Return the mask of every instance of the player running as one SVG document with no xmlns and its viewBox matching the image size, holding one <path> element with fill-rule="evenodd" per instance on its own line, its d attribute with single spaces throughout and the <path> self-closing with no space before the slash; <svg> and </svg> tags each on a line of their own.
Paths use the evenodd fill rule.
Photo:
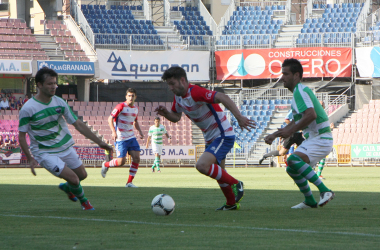
<svg viewBox="0 0 380 250">
<path fill-rule="evenodd" d="M 297 131 L 303 130 L 303 134 L 306 139 L 301 144 L 287 159 L 288 166 L 286 171 L 295 182 L 305 197 L 305 201 L 291 208 L 297 209 L 316 208 L 318 205 L 322 207 L 334 198 L 335 194 L 324 185 L 322 181 L 312 169 L 311 166 L 313 166 L 331 152 L 333 144 L 333 140 L 328 117 L 320 103 L 312 91 L 307 87 L 300 83 L 303 73 L 303 69 L 301 63 L 295 59 L 286 59 L 282 65 L 282 78 L 284 82 L 284 87 L 289 89 L 293 94 L 292 106 L 294 120 L 285 127 L 263 138 L 267 144 L 271 144 L 276 137 L 287 138 Z M 320 201 L 316 203 L 309 186 L 308 181 L 316 185 L 320 192 Z"/>
<path fill-rule="evenodd" d="M 156 166 L 157 168 L 157 172 L 160 173 L 160 157 L 162 153 L 163 141 L 163 134 L 165 134 L 169 140 L 171 138 L 167 132 L 165 126 L 161 124 L 160 123 L 160 118 L 156 117 L 154 121 L 154 125 L 152 125 L 149 129 L 148 136 L 146 144 L 146 148 L 148 149 L 150 140 L 152 137 L 152 148 L 153 152 L 155 155 L 155 159 L 154 163 L 151 168 L 153 173 Z"/>
<path fill-rule="evenodd" d="M 165 106 L 160 106 L 155 110 L 158 114 L 175 123 L 180 120 L 183 113 L 193 121 L 202 131 L 205 139 L 206 149 L 199 159 L 196 164 L 196 169 L 201 173 L 215 179 L 218 183 L 227 200 L 225 204 L 216 210 L 236 210 L 240 208 L 240 201 L 244 196 L 243 182 L 236 179 L 227 173 L 224 169 L 224 165 L 226 156 L 233 146 L 235 139 L 235 134 L 225 114 L 218 104 L 221 103 L 235 116 L 241 128 L 251 129 L 255 127 L 255 123 L 246 117 L 242 116 L 238 109 L 231 99 L 225 94 L 203 88 L 189 83 L 184 69 L 180 67 L 172 67 L 164 72 L 162 79 L 167 82 L 169 88 L 175 95 L 171 111 L 168 111 Z"/>
<path fill-rule="evenodd" d="M 263 155 L 263 156 L 259 161 L 260 166 L 264 160 L 269 157 L 278 156 L 287 156 L 289 149 L 293 146 L 291 145 L 296 144 L 298 147 L 304 140 L 302 133 L 303 132 L 298 131 L 289 137 L 282 140 L 282 147 L 277 150 L 271 151 L 268 153 Z M 288 124 L 293 120 L 292 110 L 290 110 L 286 116 L 285 119 L 285 123 Z"/>
<path fill-rule="evenodd" d="M 137 119 L 138 111 L 138 107 L 134 105 L 136 98 L 136 89 L 129 88 L 126 92 L 126 101 L 117 105 L 112 112 L 108 119 L 109 126 L 112 132 L 112 137 L 115 142 L 116 156 L 117 158 L 107 162 L 103 162 L 101 172 L 102 177 L 105 178 L 106 174 L 110 167 L 124 166 L 127 152 L 132 158 L 132 163 L 129 170 L 129 177 L 125 187 L 138 188 L 132 182 L 138 170 L 140 159 L 140 147 L 136 139 L 133 129 L 134 128 L 139 132 L 141 140 L 144 137 Z"/>
<path fill-rule="evenodd" d="M 79 182 L 87 177 L 87 173 L 73 146 L 74 141 L 70 133 L 66 122 L 73 125 L 81 134 L 95 142 L 102 148 L 108 150 L 112 155 L 112 148 L 104 142 L 99 139 L 83 122 L 78 119 L 64 100 L 56 96 L 57 80 L 58 75 L 54 70 L 44 67 L 38 71 L 35 77 L 36 85 L 38 89 L 38 94 L 24 104 L 19 114 L 19 143 L 29 162 L 32 173 L 36 175 L 34 168 L 39 164 L 52 174 L 67 181 L 68 182 L 59 184 L 60 189 L 67 193 L 70 200 L 75 201 L 80 200 L 83 210 L 95 210 L 85 196 L 83 189 Z M 30 154 L 26 138 L 26 133 L 28 133 L 30 138 Z"/>
</svg>

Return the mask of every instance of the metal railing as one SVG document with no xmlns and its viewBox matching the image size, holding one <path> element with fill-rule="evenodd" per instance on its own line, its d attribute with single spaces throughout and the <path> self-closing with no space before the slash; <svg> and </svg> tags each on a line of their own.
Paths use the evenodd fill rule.
<svg viewBox="0 0 380 250">
<path fill-rule="evenodd" d="M 222 33 L 222 32 L 230 19 L 230 18 L 235 10 L 236 9 L 235 0 L 231 0 L 231 2 L 225 13 L 221 19 L 220 23 L 219 23 L 217 32 L 213 34 L 216 35 L 221 35 Z"/>
<path fill-rule="evenodd" d="M 281 42 L 278 41 L 280 34 L 256 34 L 234 35 L 226 35 L 216 36 L 215 50 L 249 49 L 260 48 L 271 48 L 284 47 L 288 48 L 307 47 L 351 47 L 353 42 L 354 36 L 352 33 L 344 32 L 331 33 L 310 33 L 290 34 L 289 35 L 281 34 L 281 38 Z M 302 36 L 306 36 L 306 34 L 311 38 L 299 38 Z M 286 43 L 286 47 L 280 44 L 282 43 Z"/>
<path fill-rule="evenodd" d="M 143 4 L 144 16 L 146 20 L 151 20 L 152 17 L 150 5 L 148 1 L 149 0 L 143 0 Z M 164 0 L 166 1 L 168 0 Z"/>
<path fill-rule="evenodd" d="M 82 31 L 76 24 L 74 20 L 71 15 L 68 15 L 64 16 L 66 22 L 70 22 L 74 24 L 78 32 L 82 34 L 82 36 L 86 39 L 84 39 L 88 46 L 86 47 L 90 48 L 91 52 L 91 54 L 86 54 L 87 57 L 92 61 L 97 61 L 97 55 L 95 50 L 93 44 L 90 43 L 90 42 Z"/>
<path fill-rule="evenodd" d="M 368 0 L 366 1 L 365 1 L 364 5 L 361 11 L 357 20 L 356 26 L 357 30 L 357 32 L 366 31 L 366 23 L 367 17 L 371 11 L 370 7 L 372 7 L 372 0 Z"/>
<path fill-rule="evenodd" d="M 173 25 L 171 23 L 171 6 L 169 0 L 164 0 L 164 5 L 165 21 L 165 26 L 169 26 Z"/>
<path fill-rule="evenodd" d="M 95 45 L 94 34 L 92 30 L 92 29 L 88 23 L 86 18 L 83 14 L 80 7 L 75 0 L 71 0 L 71 4 L 70 13 L 73 18 L 79 26 L 88 40 L 91 44 L 93 46 Z"/>
<path fill-rule="evenodd" d="M 286 2 L 285 13 L 285 24 L 291 24 L 291 18 L 292 6 L 292 2 L 291 0 L 287 0 Z"/>
<path fill-rule="evenodd" d="M 380 42 L 380 30 L 374 30 L 372 31 L 367 31 L 357 32 L 355 36 L 355 47 L 366 47 L 379 46 Z"/>
<path fill-rule="evenodd" d="M 212 50 L 214 45 L 214 41 L 213 36 L 194 36 L 202 39 L 195 40 L 191 40 L 190 36 L 186 36 L 184 40 L 179 41 L 177 35 L 161 35 L 123 34 L 95 34 L 95 44 L 96 48 L 108 49 L 135 50 L 165 50 L 178 49 L 179 45 L 181 50 L 193 50 L 208 51 Z M 148 39 L 150 44 L 145 43 Z"/>
<path fill-rule="evenodd" d="M 201 0 L 198 0 L 198 6 L 201 16 L 203 16 L 204 19 L 206 23 L 210 28 L 210 29 L 215 35 L 218 31 L 218 27 L 215 21 L 206 8 Z"/>
</svg>

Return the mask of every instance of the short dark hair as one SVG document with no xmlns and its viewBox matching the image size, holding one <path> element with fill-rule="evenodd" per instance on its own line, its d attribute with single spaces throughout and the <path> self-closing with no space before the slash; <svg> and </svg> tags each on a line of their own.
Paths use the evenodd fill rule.
<svg viewBox="0 0 380 250">
<path fill-rule="evenodd" d="M 157 118 L 156 116 L 154 120 L 160 120 L 160 117 L 157 116 Z"/>
<path fill-rule="evenodd" d="M 137 95 L 136 90 L 132 88 L 128 88 L 126 92 L 126 94 L 129 93 L 135 93 L 133 94 Z"/>
<path fill-rule="evenodd" d="M 53 77 L 58 77 L 58 75 L 54 70 L 47 67 L 44 67 L 39 70 L 38 70 L 36 74 L 35 79 L 36 84 L 39 83 L 43 84 L 48 76 Z"/>
<path fill-rule="evenodd" d="M 291 71 L 293 75 L 298 72 L 300 75 L 300 79 L 302 79 L 303 75 L 303 69 L 302 65 L 299 60 L 298 60 L 294 58 L 288 58 L 287 60 L 286 58 L 282 64 L 282 67 L 286 67 L 289 66 L 290 70 Z"/>
<path fill-rule="evenodd" d="M 187 75 L 185 70 L 181 67 L 177 66 L 174 66 L 166 70 L 162 76 L 162 80 L 166 81 L 166 80 L 170 78 L 174 78 L 178 80 L 183 77 L 184 77 L 187 82 Z"/>
</svg>

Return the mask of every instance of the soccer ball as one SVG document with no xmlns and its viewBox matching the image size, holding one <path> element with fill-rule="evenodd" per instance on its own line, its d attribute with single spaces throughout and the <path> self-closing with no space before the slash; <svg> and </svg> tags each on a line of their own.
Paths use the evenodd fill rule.
<svg viewBox="0 0 380 250">
<path fill-rule="evenodd" d="M 153 212 L 157 215 L 163 216 L 165 215 L 169 215 L 173 213 L 175 208 L 175 203 L 171 196 L 170 196 L 166 194 L 160 194 L 156 196 L 153 198 L 151 205 Z"/>
</svg>

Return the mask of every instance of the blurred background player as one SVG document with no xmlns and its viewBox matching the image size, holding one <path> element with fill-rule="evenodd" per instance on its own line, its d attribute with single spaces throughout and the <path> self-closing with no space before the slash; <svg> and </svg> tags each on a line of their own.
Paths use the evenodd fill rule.
<svg viewBox="0 0 380 250">
<path fill-rule="evenodd" d="M 128 180 L 125 187 L 138 188 L 132 182 L 138 170 L 140 159 L 140 147 L 134 133 L 134 127 L 139 133 L 142 140 L 144 136 L 138 122 L 138 107 L 134 105 L 137 96 L 135 89 L 129 88 L 126 92 L 126 101 L 117 105 L 112 112 L 108 119 L 108 123 L 112 133 L 112 138 L 115 142 L 116 157 L 117 158 L 107 162 L 103 162 L 101 172 L 102 177 L 105 178 L 106 174 L 110 167 L 124 166 L 126 159 L 127 152 L 131 156 L 132 162 L 130 167 Z"/>
<path fill-rule="evenodd" d="M 294 120 L 285 127 L 263 138 L 267 144 L 271 144 L 275 138 L 280 137 L 285 138 L 302 129 L 305 139 L 300 146 L 298 146 L 294 153 L 287 158 L 287 174 L 294 180 L 298 187 L 305 197 L 305 201 L 298 204 L 292 207 L 294 209 L 301 209 L 314 208 L 325 205 L 334 198 L 335 194 L 329 189 L 324 184 L 312 169 L 313 166 L 331 152 L 333 144 L 333 140 L 328 117 L 322 106 L 312 91 L 307 87 L 300 83 L 303 75 L 303 68 L 300 62 L 295 58 L 283 60 L 282 68 L 284 87 L 293 93 L 292 106 Z M 312 183 L 317 187 L 320 192 L 320 201 L 317 203 L 314 198 L 308 182 Z"/>
<path fill-rule="evenodd" d="M 160 169 L 160 157 L 162 153 L 163 141 L 163 135 L 165 134 L 169 140 L 171 138 L 168 134 L 164 125 L 160 124 L 160 118 L 156 117 L 154 121 L 154 125 L 152 125 L 149 129 L 148 136 L 146 144 L 146 148 L 148 149 L 150 140 L 152 137 L 152 148 L 153 152 L 155 155 L 155 160 L 153 165 L 152 166 L 152 172 L 154 172 L 154 168 L 157 167 L 157 172 L 161 172 Z"/>
<path fill-rule="evenodd" d="M 164 72 L 162 79 L 167 82 L 169 88 L 175 95 L 171 111 L 169 111 L 163 106 L 159 106 L 155 111 L 170 121 L 176 123 L 181 119 L 182 113 L 185 113 L 202 131 L 205 140 L 206 150 L 200 157 L 196 164 L 196 168 L 199 172 L 216 180 L 223 192 L 227 200 L 225 204 L 216 210 L 236 210 L 240 208 L 240 201 L 244 196 L 243 182 L 239 181 L 227 173 L 224 168 L 225 159 L 227 154 L 234 145 L 235 137 L 234 131 L 225 114 L 218 104 L 221 103 L 236 117 L 240 127 L 248 129 L 255 127 L 255 123 L 242 115 L 232 100 L 225 94 L 214 91 L 208 90 L 199 86 L 190 84 L 187 79 L 186 71 L 180 67 L 172 67 Z"/>
<path fill-rule="evenodd" d="M 36 73 L 35 80 L 38 91 L 37 95 L 27 102 L 22 108 L 19 114 L 19 143 L 29 162 L 32 173 L 36 175 L 34 168 L 39 164 L 52 174 L 67 181 L 66 183 L 61 183 L 58 187 L 67 194 L 70 200 L 75 201 L 80 200 L 83 210 L 94 210 L 94 209 L 84 194 L 80 181 L 87 177 L 87 173 L 73 146 L 74 141 L 70 133 L 66 122 L 73 125 L 80 133 L 97 144 L 102 148 L 108 150 L 112 153 L 112 148 L 96 136 L 82 121 L 78 119 L 64 100 L 55 95 L 57 84 L 57 73 L 50 68 L 44 67 Z M 26 138 L 26 133 L 28 133 L 30 138 L 30 154 Z"/>
<path fill-rule="evenodd" d="M 303 138 L 302 132 L 298 131 L 289 137 L 282 140 L 282 146 L 283 147 L 279 146 L 278 150 L 271 151 L 268 153 L 263 155 L 263 157 L 259 161 L 260 166 L 264 160 L 269 157 L 278 156 L 285 156 L 287 155 L 289 150 L 294 143 L 298 146 L 304 141 L 304 136 Z M 293 120 L 293 116 L 291 108 L 285 118 L 285 122 L 287 125 Z M 286 158 L 284 161 L 286 162 Z"/>
</svg>

